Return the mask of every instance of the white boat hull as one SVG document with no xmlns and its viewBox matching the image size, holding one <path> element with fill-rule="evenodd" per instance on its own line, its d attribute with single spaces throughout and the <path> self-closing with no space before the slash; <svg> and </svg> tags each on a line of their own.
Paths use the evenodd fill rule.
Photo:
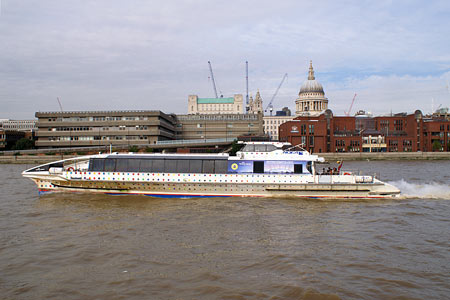
<svg viewBox="0 0 450 300">
<path fill-rule="evenodd" d="M 355 199 L 388 198 L 397 197 L 400 192 L 397 188 L 373 178 L 368 182 L 358 183 L 358 176 L 352 175 L 333 175 L 319 181 L 311 175 L 225 174 L 186 174 L 152 173 L 116 173 L 94 172 L 63 172 L 59 174 L 25 174 L 37 184 L 40 192 L 80 192 L 114 194 L 135 194 L 159 197 L 289 197 L 312 198 L 350 198 Z"/>
</svg>

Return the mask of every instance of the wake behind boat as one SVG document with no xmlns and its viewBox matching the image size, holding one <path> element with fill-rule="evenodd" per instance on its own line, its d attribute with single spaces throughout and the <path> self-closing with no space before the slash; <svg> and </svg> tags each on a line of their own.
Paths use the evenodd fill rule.
<svg viewBox="0 0 450 300">
<path fill-rule="evenodd" d="M 390 198 L 398 196 L 401 192 L 395 187 L 379 180 L 373 176 L 365 176 L 342 171 L 326 174 L 318 174 L 315 165 L 325 159 L 311 154 L 305 150 L 293 151 L 290 143 L 268 142 L 246 142 L 244 148 L 233 156 L 226 154 L 121 154 L 116 153 L 92 155 L 58 161 L 42 165 L 26 170 L 22 174 L 35 182 L 40 192 L 60 191 L 117 194 L 139 194 L 158 197 L 228 197 L 232 196 L 255 197 L 292 197 L 315 198 Z"/>
</svg>

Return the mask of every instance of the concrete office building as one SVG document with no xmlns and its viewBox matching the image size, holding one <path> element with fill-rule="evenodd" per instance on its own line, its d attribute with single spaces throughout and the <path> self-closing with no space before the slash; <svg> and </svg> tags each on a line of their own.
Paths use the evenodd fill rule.
<svg viewBox="0 0 450 300">
<path fill-rule="evenodd" d="M 68 147 L 93 146 L 122 145 L 135 145 L 152 144 L 162 140 L 173 140 L 175 137 L 175 125 L 176 119 L 174 115 L 166 114 L 160 111 L 152 111 L 140 110 L 138 111 L 102 111 L 58 112 L 37 112 L 36 116 L 38 120 L 37 124 L 38 130 L 36 134 L 36 147 L 41 148 Z"/>
<path fill-rule="evenodd" d="M 9 130 L 16 131 L 33 131 L 37 130 L 36 124 L 36 120 L 16 120 L 4 119 L 0 119 L 0 127 L 1 129 L 11 131 Z"/>
<path fill-rule="evenodd" d="M 217 114 L 213 115 L 207 114 L 201 115 L 177 115 L 177 133 L 176 138 L 180 140 L 205 139 L 227 138 L 229 139 L 244 135 L 256 135 L 260 136 L 264 134 L 263 129 L 263 119 L 262 114 Z"/>
</svg>

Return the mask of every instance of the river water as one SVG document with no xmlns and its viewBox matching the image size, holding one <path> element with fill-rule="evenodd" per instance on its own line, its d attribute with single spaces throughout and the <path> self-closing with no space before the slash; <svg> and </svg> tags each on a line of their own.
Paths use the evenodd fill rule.
<svg viewBox="0 0 450 300">
<path fill-rule="evenodd" d="M 117 196 L 81 194 L 50 194 L 38 197 L 36 185 L 19 174 L 27 165 L 0 165 L 0 299 L 450 299 L 450 161 L 345 162 L 344 169 L 364 169 L 369 173 L 380 172 L 381 179 L 392 183 L 401 189 L 403 194 L 400 199 L 363 201 L 239 198 L 185 199 L 161 199 L 142 196 Z"/>
</svg>

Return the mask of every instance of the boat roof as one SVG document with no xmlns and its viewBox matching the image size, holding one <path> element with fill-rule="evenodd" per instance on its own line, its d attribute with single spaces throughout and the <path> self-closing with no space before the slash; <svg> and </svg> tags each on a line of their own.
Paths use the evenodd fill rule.
<svg viewBox="0 0 450 300">
<path fill-rule="evenodd" d="M 252 142 L 242 141 L 238 141 L 238 144 L 259 145 L 273 145 L 277 147 L 278 148 L 282 148 L 284 146 L 291 146 L 291 143 L 285 142 Z"/>
<path fill-rule="evenodd" d="M 190 154 L 171 153 L 167 154 L 157 153 L 142 154 L 124 153 L 125 154 L 119 153 L 114 153 L 112 154 L 99 155 L 96 157 L 103 158 L 123 158 L 134 159 L 141 158 L 145 159 L 146 158 L 154 158 L 177 159 L 228 159 L 229 155 L 225 153 L 209 154 L 201 153 L 197 154 L 193 154 L 189 153 Z"/>
</svg>

